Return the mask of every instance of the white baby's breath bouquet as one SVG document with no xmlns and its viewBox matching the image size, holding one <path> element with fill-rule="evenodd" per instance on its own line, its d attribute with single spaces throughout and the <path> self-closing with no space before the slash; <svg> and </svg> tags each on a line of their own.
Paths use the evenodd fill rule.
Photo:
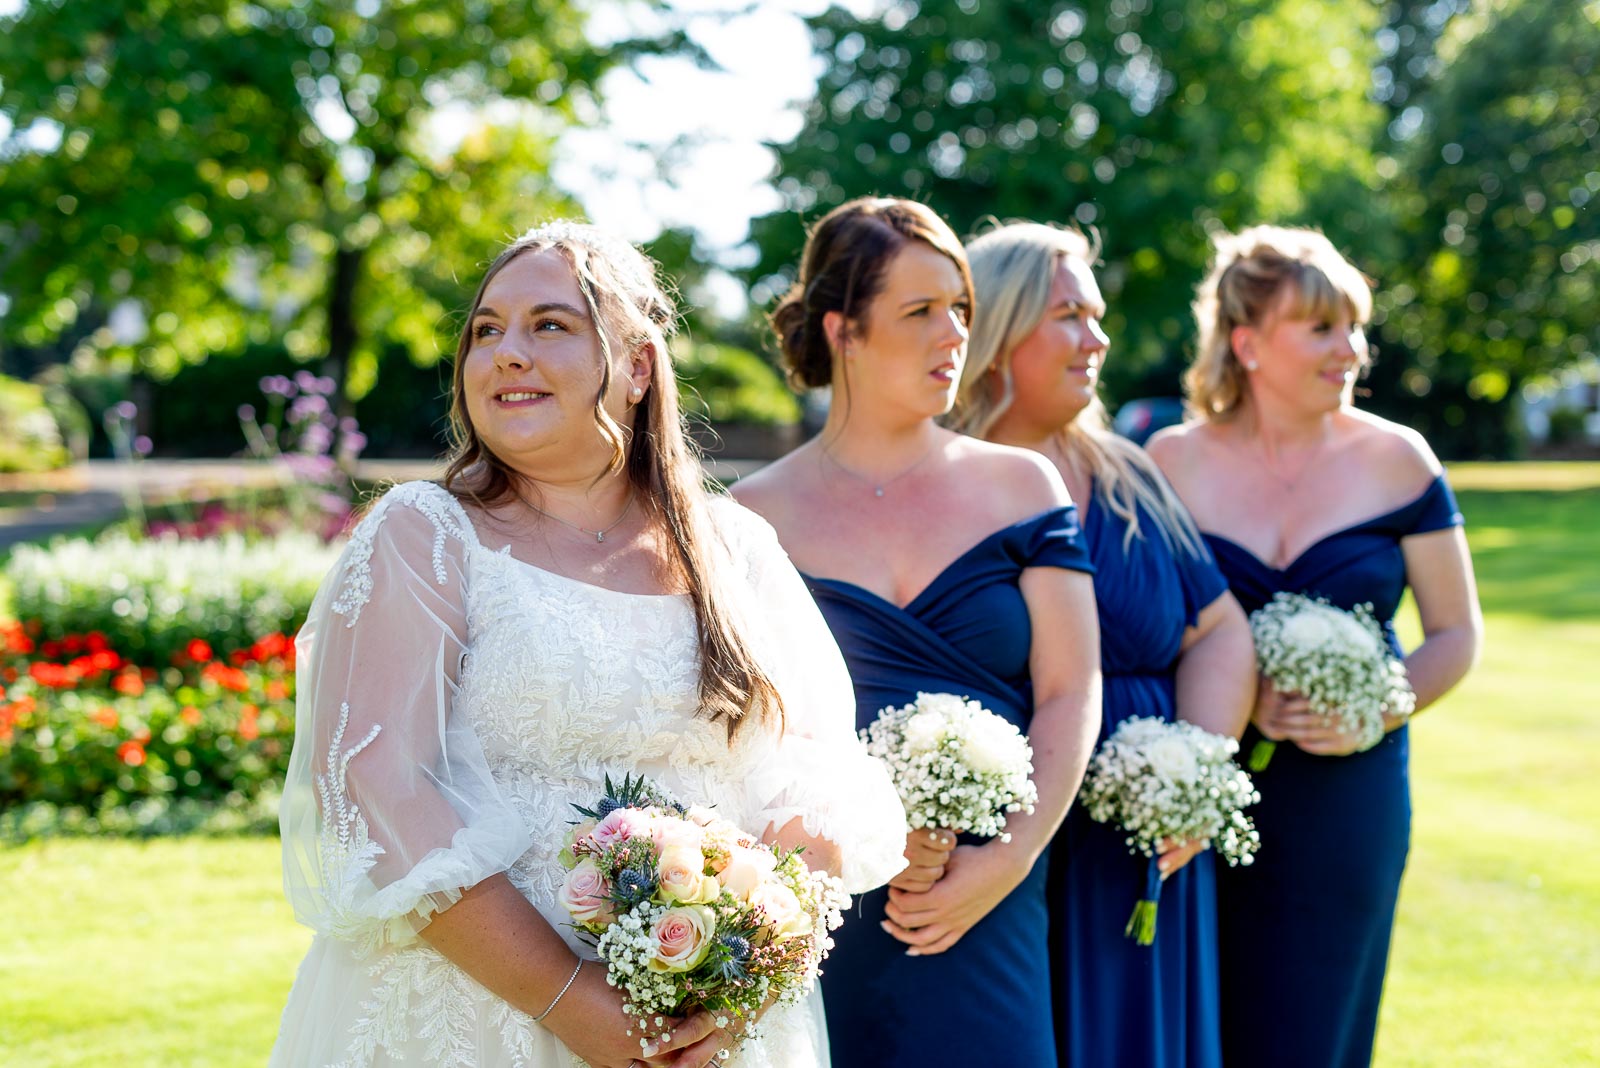
<svg viewBox="0 0 1600 1068">
<path fill-rule="evenodd" d="M 1369 604 L 1361 604 L 1346 612 L 1323 599 L 1281 592 L 1249 617 L 1260 672 L 1281 692 L 1300 693 L 1314 712 L 1348 731 L 1360 732 L 1360 750 L 1367 750 L 1383 739 L 1385 714 L 1406 717 L 1415 708 L 1415 698 L 1400 660 L 1393 655 Z M 1262 771 L 1269 763 L 1276 743 L 1263 738 L 1253 749 L 1248 763 L 1252 771 Z"/>
<path fill-rule="evenodd" d="M 908 829 L 941 828 L 1009 841 L 1005 814 L 1021 810 L 1032 812 L 1038 794 L 1032 779 L 1032 748 L 1017 727 L 973 700 L 947 693 L 919 693 L 911 705 L 885 708 L 861 735 L 869 753 L 886 764 L 906 811 Z"/>
<path fill-rule="evenodd" d="M 1150 858 L 1145 895 L 1136 905 L 1125 932 L 1143 945 L 1152 945 L 1161 880 L 1156 860 L 1163 840 L 1208 842 L 1229 864 L 1250 864 L 1259 845 L 1259 836 L 1243 808 L 1260 800 L 1250 778 L 1232 759 L 1239 746 L 1233 738 L 1212 733 L 1184 721 L 1170 722 L 1154 717 L 1133 717 L 1123 721 L 1092 757 L 1078 798 L 1091 819 L 1122 828 L 1130 851 Z"/>
</svg>

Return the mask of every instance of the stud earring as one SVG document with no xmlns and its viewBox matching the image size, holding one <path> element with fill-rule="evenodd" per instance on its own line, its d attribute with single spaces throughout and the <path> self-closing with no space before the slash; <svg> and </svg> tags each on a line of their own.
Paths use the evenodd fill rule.
<svg viewBox="0 0 1600 1068">
<path fill-rule="evenodd" d="M 630 391 L 630 397 L 632 401 L 637 402 L 643 397 L 643 390 L 639 385 L 634 385 Z"/>
<path fill-rule="evenodd" d="M 1253 372 L 1258 369 L 1258 365 L 1256 361 L 1251 360 L 1245 362 L 1244 366 L 1247 371 Z"/>
</svg>

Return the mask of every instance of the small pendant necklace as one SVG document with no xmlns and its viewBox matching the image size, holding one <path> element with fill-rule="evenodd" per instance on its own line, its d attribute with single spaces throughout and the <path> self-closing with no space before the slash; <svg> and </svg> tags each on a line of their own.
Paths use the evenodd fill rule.
<svg viewBox="0 0 1600 1068">
<path fill-rule="evenodd" d="M 524 498 L 524 502 L 538 514 L 587 535 L 593 535 L 597 543 L 604 543 L 605 535 L 617 527 L 630 512 L 634 500 L 634 496 L 631 492 L 620 514 L 609 524 L 597 530 L 593 530 L 571 522 L 546 511 Z"/>
<path fill-rule="evenodd" d="M 825 444 L 821 446 L 821 451 L 833 465 L 846 475 L 872 488 L 874 498 L 880 499 L 884 497 L 886 488 L 910 473 L 922 464 L 938 447 L 937 440 L 914 462 L 889 478 L 879 481 L 857 472 L 839 461 Z"/>
</svg>

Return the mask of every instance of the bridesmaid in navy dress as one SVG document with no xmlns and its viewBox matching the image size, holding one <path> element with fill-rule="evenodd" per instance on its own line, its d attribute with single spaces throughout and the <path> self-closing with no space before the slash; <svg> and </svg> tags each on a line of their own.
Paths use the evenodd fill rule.
<svg viewBox="0 0 1600 1068">
<path fill-rule="evenodd" d="M 1094 566 L 1104 684 L 1102 740 L 1128 717 L 1181 718 L 1217 733 L 1235 736 L 1244 729 L 1254 697 L 1256 674 L 1248 624 L 1181 503 L 1143 450 L 1110 432 L 1096 389 L 1109 344 L 1100 324 L 1106 308 L 1091 268 L 1097 252 L 1080 231 L 1019 222 L 990 231 L 968 245 L 978 303 L 955 424 L 973 435 L 1034 449 L 1052 461 L 1081 505 L 1086 539 Z M 1172 843 L 1157 860 L 1164 879 L 1154 945 L 1140 946 L 1122 931 L 1134 902 L 1144 895 L 1151 862 L 1129 853 L 1120 831 L 1070 811 L 1052 849 L 1050 903 L 1054 1000 L 1059 1062 L 1077 1068 L 1218 1068 L 1221 1058 L 1213 856 L 1201 842 Z"/>
<path fill-rule="evenodd" d="M 809 237 L 796 285 L 772 316 L 792 378 L 804 387 L 832 386 L 829 419 L 817 438 L 735 486 L 735 496 L 771 520 L 840 643 L 856 687 L 858 722 L 866 726 L 884 706 L 906 704 L 920 691 L 966 694 L 1028 731 L 1034 750 L 1037 809 L 1009 817 L 1010 841 L 962 841 L 938 830 L 908 833 L 908 867 L 885 891 L 867 896 L 839 932 L 822 980 L 835 1068 L 910 1068 L 995 1061 L 1028 1066 L 1054 1064 L 1045 887 L 1047 847 L 1079 784 L 1099 725 L 1098 658 L 1093 589 L 1072 503 L 1055 469 L 1036 454 L 963 437 L 934 423 L 953 403 L 965 355 L 972 294 L 965 254 L 947 225 L 922 204 L 896 199 L 862 199 L 845 204 L 824 218 Z"/>
<path fill-rule="evenodd" d="M 1418 434 L 1353 407 L 1353 382 L 1368 357 L 1363 328 L 1372 307 L 1368 281 L 1321 235 L 1312 231 L 1258 227 L 1219 238 L 1216 260 L 1195 301 L 1201 341 L 1186 382 L 1194 422 L 1164 433 L 1149 448 L 1195 516 L 1243 608 L 1252 612 L 1280 590 L 1321 596 L 1343 608 L 1370 602 L 1399 654 L 1390 622 L 1408 583 L 1415 595 L 1425 638 L 1404 660 L 1420 711 L 1461 680 L 1475 658 L 1482 632 L 1471 567 L 1459 516 L 1439 464 Z M 1219 872 L 1224 1057 L 1230 1068 L 1287 1064 L 1350 1068 L 1370 1064 L 1397 897 L 1409 844 L 1408 729 L 1395 719 L 1377 746 L 1358 752 L 1359 739 L 1311 714 L 1303 698 L 1263 683 L 1244 749 L 1261 736 L 1280 741 L 1271 764 L 1255 778 L 1263 800 L 1252 810 L 1263 844 L 1253 867 Z"/>
</svg>

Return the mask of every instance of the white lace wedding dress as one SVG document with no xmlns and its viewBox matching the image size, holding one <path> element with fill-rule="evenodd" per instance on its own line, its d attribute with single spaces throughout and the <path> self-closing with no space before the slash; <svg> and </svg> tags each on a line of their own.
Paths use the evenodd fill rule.
<svg viewBox="0 0 1600 1068">
<path fill-rule="evenodd" d="M 746 636 L 784 698 L 787 725 L 783 734 L 749 723 L 730 746 L 724 727 L 696 717 L 698 673 L 694 611 L 685 595 L 629 595 L 559 576 L 482 544 L 459 502 L 431 482 L 393 488 L 364 520 L 321 589 L 300 637 L 297 737 L 282 806 L 285 887 L 298 919 L 317 932 L 291 991 L 271 1065 L 298 1068 L 409 1065 L 448 1068 L 571 1068 L 580 1062 L 550 1033 L 483 987 L 416 936 L 431 916 L 485 878 L 503 871 L 577 953 L 592 958 L 556 902 L 564 873 L 556 858 L 577 804 L 597 800 L 606 774 L 644 773 L 686 802 L 707 804 L 757 834 L 802 816 L 807 831 L 840 847 L 847 887 L 856 893 L 886 882 L 902 866 L 903 814 L 886 774 L 857 745 L 849 675 L 820 615 L 766 523 L 726 498 L 711 501 L 707 518 L 726 549 L 719 575 Z M 829 1063 L 819 993 L 802 1005 L 767 1013 L 764 1039 L 747 1044 L 730 1065 L 812 1068 Z"/>
</svg>

